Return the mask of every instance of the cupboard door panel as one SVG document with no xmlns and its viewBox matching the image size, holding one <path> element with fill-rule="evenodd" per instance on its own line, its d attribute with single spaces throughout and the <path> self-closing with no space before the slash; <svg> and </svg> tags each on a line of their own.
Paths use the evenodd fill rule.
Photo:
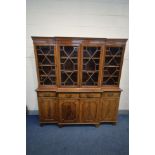
<svg viewBox="0 0 155 155">
<path fill-rule="evenodd" d="M 58 104 L 56 99 L 49 98 L 39 97 L 39 103 L 40 117 L 42 121 L 55 121 L 53 122 L 57 121 L 57 114 L 58 108 Z"/>
<path fill-rule="evenodd" d="M 119 103 L 119 99 L 118 98 L 110 99 L 112 98 L 106 99 L 108 98 L 104 99 L 103 99 L 102 103 L 101 114 L 101 121 L 116 121 L 117 117 L 118 107 Z"/>
<path fill-rule="evenodd" d="M 68 123 L 66 122 L 71 123 L 78 122 L 79 110 L 79 104 L 78 100 L 75 100 L 66 99 L 62 100 L 59 100 L 59 104 L 60 116 L 60 121 L 63 123 Z"/>
<path fill-rule="evenodd" d="M 97 122 L 98 114 L 99 99 L 82 99 L 81 102 L 81 121 L 84 122 L 89 122 L 87 123 L 92 122 L 92 123 L 95 122 L 93 123 Z"/>
</svg>

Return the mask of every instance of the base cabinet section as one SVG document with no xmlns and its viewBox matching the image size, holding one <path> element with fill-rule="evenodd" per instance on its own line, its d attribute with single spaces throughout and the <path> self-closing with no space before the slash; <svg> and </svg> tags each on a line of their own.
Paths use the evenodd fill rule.
<svg viewBox="0 0 155 155">
<path fill-rule="evenodd" d="M 75 123 L 79 121 L 79 102 L 78 100 L 70 99 L 60 99 L 59 102 L 60 118 L 60 123 Z"/>
<path fill-rule="evenodd" d="M 98 111 L 100 100 L 98 99 L 81 99 L 80 103 L 81 109 L 81 122 L 86 123 L 97 123 L 98 119 Z"/>
<path fill-rule="evenodd" d="M 106 92 L 102 94 L 96 93 L 62 93 L 52 94 L 48 92 L 44 93 L 39 93 L 38 98 L 39 103 L 40 123 L 58 123 L 59 125 L 64 124 L 93 124 L 97 125 L 101 123 L 102 122 L 116 122 L 117 120 L 117 116 L 119 103 L 120 93 L 114 92 Z"/>
<path fill-rule="evenodd" d="M 58 120 L 58 104 L 57 99 L 43 97 L 39 97 L 39 105 L 40 117 L 40 121 L 43 122 L 57 122 Z"/>
<path fill-rule="evenodd" d="M 118 110 L 119 100 L 119 98 L 113 98 L 115 99 L 107 98 L 102 100 L 101 113 L 101 121 L 106 122 L 116 122 Z"/>
</svg>

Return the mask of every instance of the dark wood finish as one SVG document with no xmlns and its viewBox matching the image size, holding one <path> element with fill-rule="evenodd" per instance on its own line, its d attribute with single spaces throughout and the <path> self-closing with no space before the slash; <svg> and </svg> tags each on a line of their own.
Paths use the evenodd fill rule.
<svg viewBox="0 0 155 155">
<path fill-rule="evenodd" d="M 97 128 L 101 122 L 107 122 L 116 123 L 120 96 L 122 90 L 119 87 L 125 47 L 127 39 L 117 39 L 95 38 L 62 37 L 32 37 L 33 41 L 38 81 L 38 88 L 36 89 L 38 97 L 38 102 L 40 118 L 40 125 L 47 123 L 57 123 L 61 127 L 66 124 L 94 124 Z"/>
<path fill-rule="evenodd" d="M 79 101 L 74 99 L 60 99 L 59 102 L 60 118 L 60 122 L 63 123 L 71 123 L 78 122 L 79 118 Z"/>
</svg>

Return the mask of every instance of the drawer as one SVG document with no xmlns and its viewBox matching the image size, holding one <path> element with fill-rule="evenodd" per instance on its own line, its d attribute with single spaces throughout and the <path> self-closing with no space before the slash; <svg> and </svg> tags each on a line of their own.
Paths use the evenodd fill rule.
<svg viewBox="0 0 155 155">
<path fill-rule="evenodd" d="M 104 92 L 103 95 L 103 97 L 119 97 L 120 96 L 120 92 Z"/>
<path fill-rule="evenodd" d="M 59 93 L 58 96 L 62 98 L 78 98 L 79 96 L 79 94 L 77 93 Z"/>
<path fill-rule="evenodd" d="M 91 98 L 97 97 L 101 97 L 101 94 L 99 93 L 80 93 L 80 97 L 85 98 L 89 97 L 89 98 L 93 97 Z"/>
<path fill-rule="evenodd" d="M 56 97 L 56 92 L 38 92 L 38 96 L 43 97 Z"/>
</svg>

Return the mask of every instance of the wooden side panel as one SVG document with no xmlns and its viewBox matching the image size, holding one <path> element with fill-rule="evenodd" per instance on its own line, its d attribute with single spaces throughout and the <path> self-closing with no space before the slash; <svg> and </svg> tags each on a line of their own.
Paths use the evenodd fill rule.
<svg viewBox="0 0 155 155">
<path fill-rule="evenodd" d="M 39 105 L 40 117 L 40 121 L 43 121 L 48 122 L 48 121 L 52 122 L 56 122 L 58 119 L 58 104 L 56 99 L 55 98 L 39 97 Z"/>
<path fill-rule="evenodd" d="M 98 118 L 98 110 L 100 99 L 95 99 L 91 98 L 93 99 L 81 99 L 80 104 L 81 102 L 81 108 L 80 113 L 81 111 L 81 115 L 80 119 L 81 117 L 81 122 L 85 122 L 87 123 L 91 122 L 93 123 L 97 122 Z"/>
<path fill-rule="evenodd" d="M 72 99 L 60 99 L 59 102 L 60 118 L 60 122 L 63 123 L 74 123 L 78 122 L 79 118 L 79 103 L 77 99 L 76 100 Z"/>
<path fill-rule="evenodd" d="M 101 115 L 101 121 L 109 122 L 112 121 L 116 121 L 117 119 L 118 108 L 119 102 L 119 98 L 105 98 L 102 100 Z"/>
</svg>

